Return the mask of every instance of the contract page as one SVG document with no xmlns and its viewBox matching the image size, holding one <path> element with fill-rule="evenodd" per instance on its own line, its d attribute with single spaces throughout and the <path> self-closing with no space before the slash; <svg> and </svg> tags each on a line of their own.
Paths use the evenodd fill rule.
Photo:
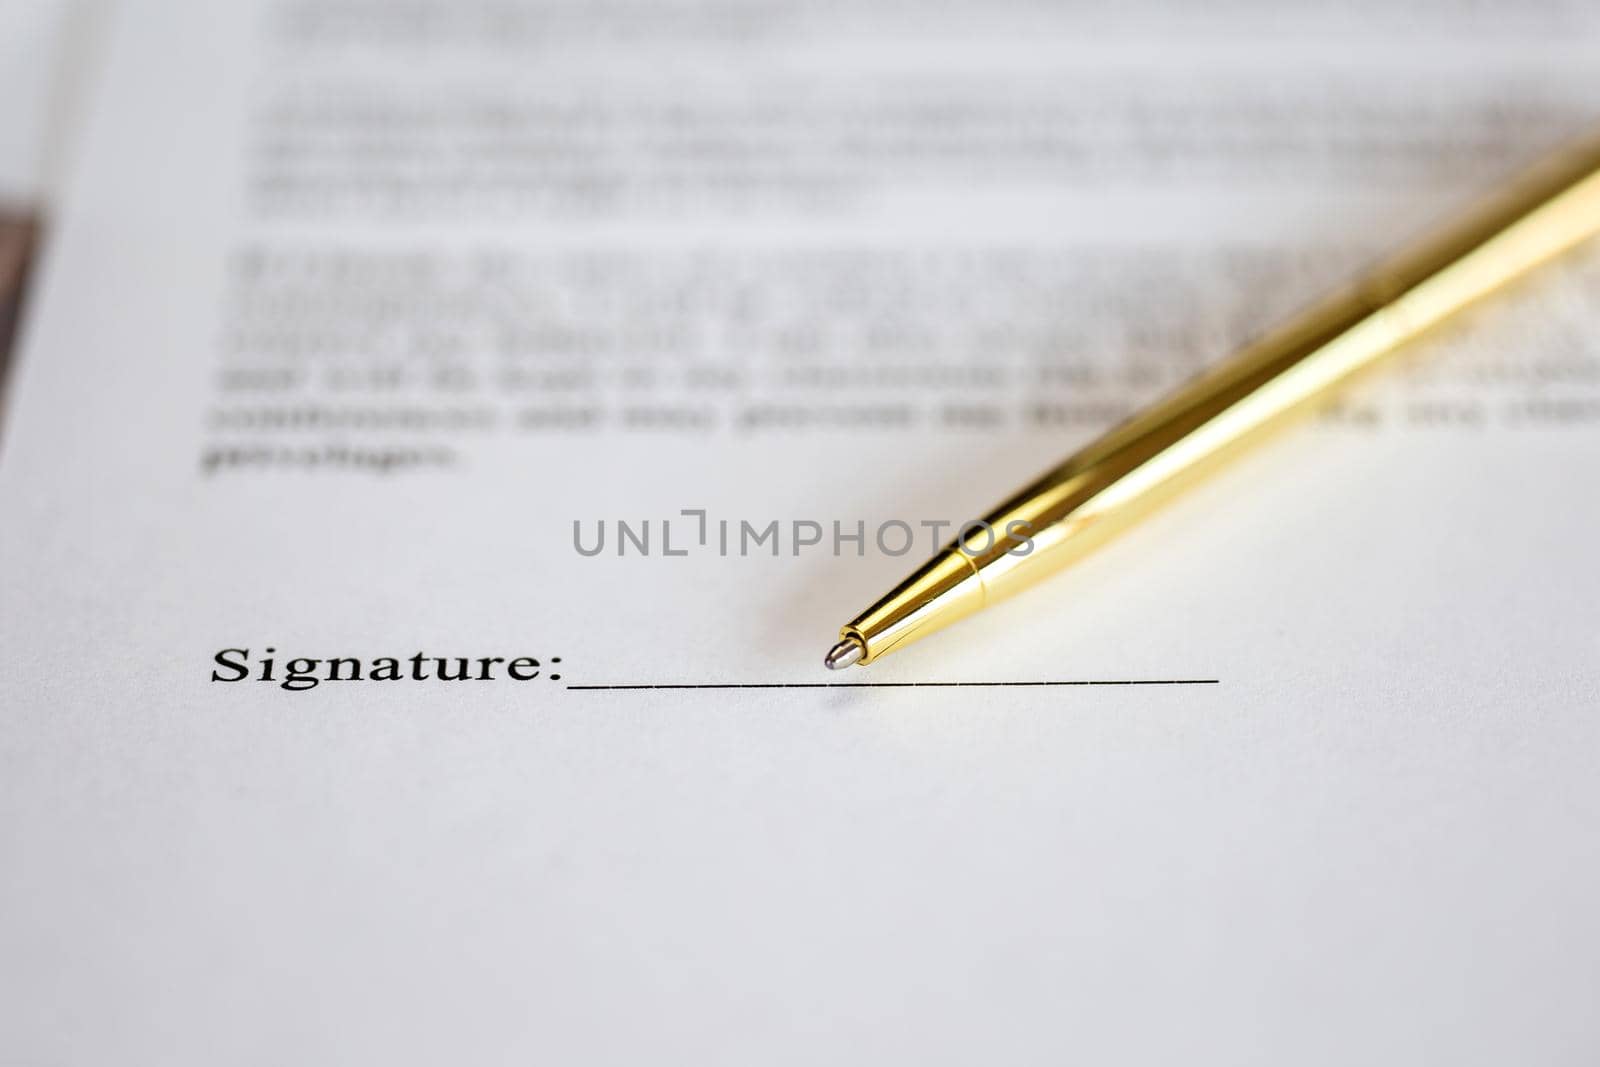
<svg viewBox="0 0 1600 1067">
<path fill-rule="evenodd" d="M 1600 575 L 1600 250 L 1581 251 L 1441 329 L 1099 553 L 1024 595 L 864 668 L 821 669 L 839 627 L 1010 490 L 1196 371 L 1600 119 L 1600 10 L 1574 1 L 1045 5 L 1024 0 L 449 2 L 131 0 L 119 7 L 6 396 L 0 491 L 0 1061 L 24 1063 L 1592 1062 L 1599 1045 Z"/>
</svg>

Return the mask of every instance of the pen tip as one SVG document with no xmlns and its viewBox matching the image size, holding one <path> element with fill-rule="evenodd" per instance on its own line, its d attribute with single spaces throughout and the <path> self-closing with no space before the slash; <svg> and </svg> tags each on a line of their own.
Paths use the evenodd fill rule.
<svg viewBox="0 0 1600 1067">
<path fill-rule="evenodd" d="M 830 649 L 825 658 L 824 665 L 831 670 L 840 670 L 848 667 L 858 662 L 864 653 L 864 647 L 859 641 L 853 638 L 847 638 L 840 641 Z"/>
</svg>

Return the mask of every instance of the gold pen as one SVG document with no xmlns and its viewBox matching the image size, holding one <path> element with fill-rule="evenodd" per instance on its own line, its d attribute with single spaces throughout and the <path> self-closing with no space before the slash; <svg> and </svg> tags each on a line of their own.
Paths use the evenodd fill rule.
<svg viewBox="0 0 1600 1067">
<path fill-rule="evenodd" d="M 840 629 L 840 640 L 824 659 L 830 670 L 872 661 L 1039 581 L 1111 538 L 1293 409 L 1523 273 L 1600 232 L 1600 137 L 1550 159 L 1456 222 L 1400 253 L 1206 371 L 1071 456 L 1007 499 L 887 594 Z"/>
</svg>

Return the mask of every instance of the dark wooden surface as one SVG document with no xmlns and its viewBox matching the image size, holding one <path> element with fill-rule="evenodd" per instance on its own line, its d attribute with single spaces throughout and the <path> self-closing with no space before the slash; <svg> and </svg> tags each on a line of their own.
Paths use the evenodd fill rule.
<svg viewBox="0 0 1600 1067">
<path fill-rule="evenodd" d="M 0 418 L 4 413 L 4 401 L 18 325 L 26 295 L 29 270 L 37 244 L 38 225 L 34 217 L 7 211 L 0 211 Z"/>
</svg>

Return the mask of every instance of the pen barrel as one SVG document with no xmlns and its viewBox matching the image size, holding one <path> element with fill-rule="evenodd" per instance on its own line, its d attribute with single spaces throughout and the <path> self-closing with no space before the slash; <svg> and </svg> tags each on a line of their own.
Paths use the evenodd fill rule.
<svg viewBox="0 0 1600 1067">
<path fill-rule="evenodd" d="M 949 547 L 840 631 L 864 644 L 864 663 L 1022 589 L 1104 543 L 1315 396 L 1513 279 L 1600 232 L 1600 137 L 1546 161 L 1476 209 L 1384 261 L 1355 281 L 1239 350 L 1040 476 L 983 516 L 987 528 Z"/>
</svg>

